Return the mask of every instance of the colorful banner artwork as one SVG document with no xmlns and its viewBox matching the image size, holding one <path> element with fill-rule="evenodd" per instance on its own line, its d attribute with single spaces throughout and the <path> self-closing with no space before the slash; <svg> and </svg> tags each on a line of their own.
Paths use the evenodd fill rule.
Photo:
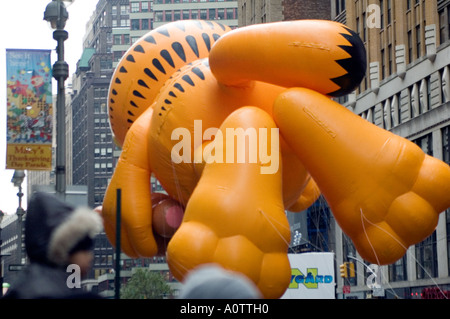
<svg viewBox="0 0 450 319">
<path fill-rule="evenodd" d="M 7 69 L 7 144 L 6 169 L 51 170 L 52 166 L 52 130 L 53 124 L 52 91 L 52 72 L 50 54 L 51 50 L 36 50 L 6 49 Z"/>
</svg>

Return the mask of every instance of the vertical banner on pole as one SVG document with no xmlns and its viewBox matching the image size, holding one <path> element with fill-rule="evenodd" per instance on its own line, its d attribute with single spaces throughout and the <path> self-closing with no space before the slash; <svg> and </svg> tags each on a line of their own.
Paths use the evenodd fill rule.
<svg viewBox="0 0 450 319">
<path fill-rule="evenodd" d="M 53 120 L 52 85 L 51 50 L 6 49 L 7 71 L 7 144 L 6 169 L 37 170 L 52 170 L 52 134 Z"/>
</svg>

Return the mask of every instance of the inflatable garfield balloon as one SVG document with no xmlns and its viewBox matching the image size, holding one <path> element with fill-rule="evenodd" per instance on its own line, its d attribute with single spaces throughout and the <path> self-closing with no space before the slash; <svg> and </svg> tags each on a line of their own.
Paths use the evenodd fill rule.
<svg viewBox="0 0 450 319">
<path fill-rule="evenodd" d="M 216 22 L 187 20 L 163 25 L 144 36 L 127 51 L 117 67 L 110 84 L 109 105 L 110 124 L 116 140 L 123 150 L 105 196 L 102 212 L 106 234 L 115 245 L 116 189 L 122 189 L 121 248 L 130 257 L 146 257 L 165 252 L 171 272 L 181 281 L 192 270 L 200 265 L 214 263 L 243 274 L 253 281 L 265 298 L 280 298 L 289 285 L 291 272 L 287 255 L 290 233 L 285 210 L 301 212 L 323 194 L 343 231 L 350 236 L 362 257 L 372 263 L 389 264 L 403 256 L 409 246 L 419 242 L 431 234 L 436 227 L 439 214 L 450 206 L 450 169 L 448 165 L 423 153 L 416 145 L 362 119 L 331 99 L 352 92 L 365 76 L 366 64 L 364 46 L 358 36 L 342 24 L 330 21 L 308 20 L 259 24 L 233 30 Z M 168 195 L 152 194 L 150 180 L 153 175 L 160 183 Z"/>
</svg>

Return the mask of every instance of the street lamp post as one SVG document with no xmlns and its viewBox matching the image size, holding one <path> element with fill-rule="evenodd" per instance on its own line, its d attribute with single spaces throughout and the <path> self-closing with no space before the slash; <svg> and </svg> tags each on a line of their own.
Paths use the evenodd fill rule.
<svg viewBox="0 0 450 319">
<path fill-rule="evenodd" d="M 68 65 L 64 60 L 64 41 L 68 39 L 68 32 L 63 29 L 69 16 L 65 4 L 60 0 L 54 0 L 47 5 L 44 14 L 44 20 L 50 23 L 51 27 L 56 30 L 53 33 L 53 37 L 57 42 L 57 46 L 56 50 L 58 59 L 53 66 L 53 77 L 57 80 L 58 88 L 57 92 L 56 119 L 56 135 L 57 140 L 56 155 L 56 167 L 55 171 L 56 175 L 56 193 L 63 199 L 65 198 L 66 186 L 66 179 L 65 130 L 65 81 L 68 77 L 69 73 L 69 69 Z"/>
<path fill-rule="evenodd" d="M 2 254 L 1 250 L 2 244 L 1 229 L 2 231 L 1 224 L 2 220 L 4 216 L 5 215 L 3 211 L 0 210 L 0 290 L 0 299 L 3 295 L 3 269 L 2 258 Z"/>
<path fill-rule="evenodd" d="M 19 264 L 22 264 L 22 250 L 23 242 L 22 237 L 23 231 L 22 233 L 23 227 L 23 217 L 26 211 L 22 207 L 22 199 L 24 195 L 22 188 L 22 184 L 25 178 L 25 172 L 22 170 L 15 170 L 11 181 L 15 187 L 18 187 L 18 192 L 17 194 L 19 202 L 18 203 L 18 207 L 16 211 L 17 218 L 18 224 L 17 222 L 18 245 L 18 253 L 17 258 Z"/>
</svg>

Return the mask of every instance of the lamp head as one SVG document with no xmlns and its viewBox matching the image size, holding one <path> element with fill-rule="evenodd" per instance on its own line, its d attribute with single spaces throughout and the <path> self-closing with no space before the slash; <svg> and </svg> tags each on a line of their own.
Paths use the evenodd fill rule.
<svg viewBox="0 0 450 319">
<path fill-rule="evenodd" d="M 52 29 L 64 29 L 66 22 L 69 17 L 69 15 L 65 5 L 62 0 L 52 0 L 47 6 L 44 12 L 44 20 L 48 22 Z"/>
<path fill-rule="evenodd" d="M 14 185 L 15 187 L 19 187 L 22 184 L 25 177 L 25 172 L 22 170 L 15 170 L 11 181 Z"/>
</svg>

